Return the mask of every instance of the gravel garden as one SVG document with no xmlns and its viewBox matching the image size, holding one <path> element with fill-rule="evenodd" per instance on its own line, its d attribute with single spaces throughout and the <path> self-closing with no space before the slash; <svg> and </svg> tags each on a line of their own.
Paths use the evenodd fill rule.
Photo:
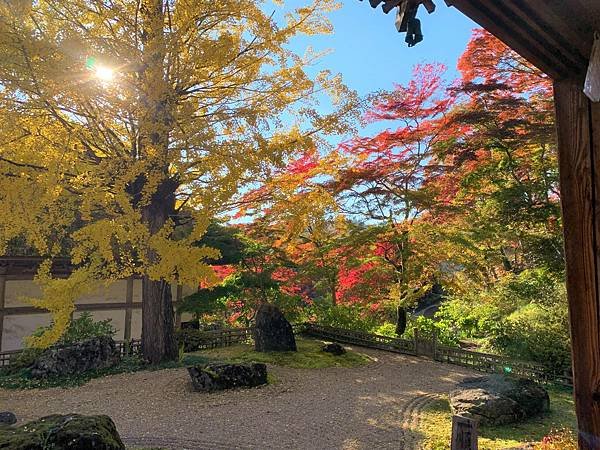
<svg viewBox="0 0 600 450">
<path fill-rule="evenodd" d="M 476 372 L 420 358 L 359 347 L 330 345 L 320 340 L 298 337 L 292 340 L 297 351 L 256 351 L 255 346 L 245 343 L 182 354 L 178 362 L 160 366 L 148 366 L 136 357 L 122 358 L 113 365 L 76 374 L 35 378 L 32 370 L 50 369 L 48 354 L 28 368 L 17 371 L 3 370 L 0 375 L 0 409 L 14 412 L 17 424 L 0 426 L 0 448 L 37 449 L 31 429 L 36 429 L 47 442 L 54 429 L 61 428 L 60 439 L 105 433 L 109 436 L 95 449 L 299 449 L 320 448 L 327 449 L 406 448 L 449 449 L 451 409 L 448 400 L 460 386 L 470 388 Z M 470 412 L 487 415 L 483 408 L 490 405 L 510 418 L 520 420 L 519 424 L 483 426 L 480 431 L 480 449 L 523 448 L 527 443 L 538 441 L 552 430 L 573 427 L 574 419 L 570 392 L 553 388 L 548 391 L 528 384 L 527 396 L 533 391 L 543 413 L 525 421 L 520 411 L 505 413 L 514 401 L 491 393 L 492 400 L 471 399 L 467 388 L 461 404 L 472 402 L 477 407 Z M 93 354 L 99 354 L 93 337 L 87 344 L 77 343 L 76 348 L 94 349 Z M 250 388 L 240 389 L 240 374 L 250 376 Z M 32 421 L 51 415 L 59 415 L 32 425 Z M 220 382 L 231 382 L 232 386 L 219 386 Z M 87 448 L 61 446 L 58 436 L 58 448 Z M 18 434 L 28 426 L 28 434 Z"/>
</svg>

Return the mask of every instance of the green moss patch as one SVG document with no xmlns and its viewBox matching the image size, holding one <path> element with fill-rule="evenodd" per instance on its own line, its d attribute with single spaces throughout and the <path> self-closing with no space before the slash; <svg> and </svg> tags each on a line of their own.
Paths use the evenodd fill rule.
<svg viewBox="0 0 600 450">
<path fill-rule="evenodd" d="M 248 344 L 240 344 L 227 347 L 201 351 L 192 355 L 205 357 L 212 360 L 235 362 L 258 362 L 286 367 L 314 369 L 334 367 L 356 367 L 366 365 L 372 360 L 367 355 L 354 351 L 347 351 L 344 355 L 336 356 L 322 351 L 323 341 L 296 338 L 298 352 L 255 352 L 253 346 Z"/>
<path fill-rule="evenodd" d="M 124 357 L 118 364 L 112 367 L 99 370 L 88 371 L 83 373 L 64 377 L 41 379 L 32 378 L 29 373 L 28 369 L 10 370 L 0 370 L 0 388 L 7 389 L 46 389 L 54 387 L 61 387 L 66 388 L 79 386 L 84 384 L 93 379 L 109 375 L 133 372 L 144 370 L 157 370 L 167 368 L 181 367 L 180 363 L 174 362 L 156 366 L 151 366 L 146 363 L 139 357 Z"/>
</svg>

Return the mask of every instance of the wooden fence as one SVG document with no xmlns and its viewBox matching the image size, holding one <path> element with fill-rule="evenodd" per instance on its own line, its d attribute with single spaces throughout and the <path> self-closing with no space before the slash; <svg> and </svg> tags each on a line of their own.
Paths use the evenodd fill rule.
<svg viewBox="0 0 600 450">
<path fill-rule="evenodd" d="M 198 349 L 207 349 L 231 346 L 238 343 L 246 343 L 251 341 L 254 328 L 250 327 L 251 328 L 239 328 L 207 331 L 203 332 L 203 340 Z"/>
<path fill-rule="evenodd" d="M 435 337 L 422 337 L 417 333 L 414 340 L 389 337 L 369 333 L 311 324 L 304 324 L 304 331 L 307 335 L 344 343 L 417 356 L 425 356 L 440 362 L 466 367 L 486 373 L 498 373 L 522 377 L 543 383 L 557 383 L 572 387 L 572 377 L 568 374 L 556 372 L 540 364 L 512 359 L 506 357 L 439 345 Z"/>
<path fill-rule="evenodd" d="M 203 340 L 199 348 L 202 349 L 209 349 L 230 346 L 239 343 L 245 343 L 252 340 L 252 336 L 253 328 L 238 328 L 234 329 L 228 329 L 209 331 L 203 333 Z M 137 339 L 133 339 L 128 341 L 116 341 L 116 346 L 121 356 L 137 355 L 141 354 L 141 340 Z M 24 350 L 15 350 L 11 351 L 0 352 L 0 367 L 6 366 L 10 364 L 12 359 L 19 355 Z"/>
<path fill-rule="evenodd" d="M 415 356 L 428 357 L 440 362 L 466 367 L 479 371 L 489 373 L 502 373 L 508 375 L 518 376 L 544 383 L 552 382 L 572 386 L 572 378 L 566 374 L 555 373 L 544 366 L 537 363 L 515 360 L 501 356 L 471 351 L 439 345 L 434 337 L 424 337 L 416 333 L 415 338 L 411 340 L 380 335 L 358 331 L 306 323 L 293 325 L 295 333 L 337 342 Z M 251 343 L 254 328 L 250 327 L 208 331 L 204 332 L 199 349 L 209 349 L 229 346 L 239 343 Z M 141 354 L 141 341 L 137 340 L 117 341 L 117 347 L 122 355 Z M 19 350 L 0 352 L 0 367 L 8 365 L 11 359 L 22 351 Z"/>
<path fill-rule="evenodd" d="M 306 335 L 339 342 L 384 350 L 399 353 L 413 355 L 417 356 L 415 341 L 373 334 L 357 331 L 312 324 L 304 324 L 302 331 Z"/>
</svg>

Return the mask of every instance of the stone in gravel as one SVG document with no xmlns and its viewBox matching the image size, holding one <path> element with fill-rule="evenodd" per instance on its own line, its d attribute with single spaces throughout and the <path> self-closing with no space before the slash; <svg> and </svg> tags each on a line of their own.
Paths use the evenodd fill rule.
<svg viewBox="0 0 600 450">
<path fill-rule="evenodd" d="M 322 347 L 322 351 L 325 352 L 330 353 L 336 356 L 338 356 L 342 355 L 346 353 L 346 351 L 344 347 L 337 343 L 329 343 L 331 344 L 326 344 Z"/>
<path fill-rule="evenodd" d="M 491 376 L 468 378 L 459 384 L 459 388 L 450 393 L 450 403 L 453 414 L 469 417 L 478 420 L 481 425 L 502 425 L 519 422 L 523 419 L 539 415 L 549 410 L 549 396 L 546 390 L 531 380 L 504 377 L 500 375 L 491 375 Z"/>
<path fill-rule="evenodd" d="M 120 438 L 113 421 L 107 416 L 102 415 L 96 416 L 84 416 L 76 414 L 68 415 L 54 415 L 45 417 L 14 428 L 5 428 L 0 435 L 0 449 L 23 450 L 40 450 L 51 449 L 74 450 L 126 450 Z"/>
<path fill-rule="evenodd" d="M 207 392 L 243 387 L 255 387 L 261 385 L 267 384 L 267 369 L 266 365 L 261 363 L 243 364 L 212 363 L 203 366 L 193 367 L 189 367 L 188 371 L 192 381 L 193 386 L 196 391 Z"/>
<path fill-rule="evenodd" d="M 17 421 L 16 415 L 12 412 L 4 411 L 5 412 L 0 412 L 0 425 L 12 425 L 16 423 Z"/>
<path fill-rule="evenodd" d="M 67 376 L 82 373 L 91 370 L 101 369 L 111 367 L 118 363 L 120 359 L 120 354 L 116 347 L 114 340 L 109 336 L 99 336 L 77 343 L 66 345 L 61 345 L 50 348 L 36 358 L 31 368 L 31 376 L 34 378 L 43 378 Z"/>
<path fill-rule="evenodd" d="M 259 308 L 256 314 L 254 332 L 255 350 L 259 352 L 278 351 L 297 351 L 296 343 L 292 327 L 280 310 L 276 306 L 269 304 L 262 304 Z"/>
</svg>

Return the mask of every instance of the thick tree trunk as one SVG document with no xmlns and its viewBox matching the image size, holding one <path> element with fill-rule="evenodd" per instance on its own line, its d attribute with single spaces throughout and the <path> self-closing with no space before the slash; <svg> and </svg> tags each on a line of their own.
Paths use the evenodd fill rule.
<svg viewBox="0 0 600 450">
<path fill-rule="evenodd" d="M 405 333 L 407 325 L 407 312 L 406 308 L 402 307 L 403 306 L 398 305 L 397 310 L 397 316 L 396 329 L 395 331 L 397 336 L 400 337 Z"/>
<path fill-rule="evenodd" d="M 133 191 L 135 204 L 141 208 L 143 222 L 152 236 L 161 231 L 167 221 L 175 215 L 175 193 L 179 184 L 177 177 L 171 174 L 169 149 L 170 135 L 174 122 L 172 116 L 173 106 L 170 101 L 172 94 L 170 85 L 166 76 L 165 63 L 167 48 L 164 32 L 165 16 L 165 5 L 163 0 L 142 0 L 140 7 L 143 49 L 139 77 L 142 95 L 140 104 L 138 157 L 146 162 L 145 171 L 140 174 Z M 144 357 L 152 363 L 177 359 L 178 353 L 174 333 L 174 323 L 170 284 L 163 279 L 151 279 L 146 275 L 143 279 L 142 336 L 142 348 Z M 148 249 L 144 259 L 150 264 L 156 262 L 159 257 L 154 250 Z M 148 189 L 153 190 L 155 181 L 159 181 L 153 193 Z M 150 195 L 150 200 L 143 197 Z"/>
<path fill-rule="evenodd" d="M 178 351 L 174 333 L 174 313 L 172 303 L 171 285 L 166 280 L 152 280 L 147 275 L 142 278 L 142 349 L 144 358 L 154 364 L 164 361 L 176 360 L 178 356 Z M 152 197 L 150 203 L 142 209 L 142 219 L 152 235 L 161 230 L 170 216 L 174 214 L 175 200 L 175 190 L 178 182 L 173 179 L 166 179 L 158 188 L 156 193 Z M 153 261 L 158 257 L 151 251 L 147 256 L 148 260 Z"/>
<path fill-rule="evenodd" d="M 143 300 L 142 309 L 142 349 L 144 358 L 148 360 L 151 364 L 156 364 L 163 361 L 174 360 L 178 358 L 178 351 L 174 334 L 174 326 L 171 287 L 165 280 L 158 281 L 152 280 L 145 276 L 142 280 L 142 296 Z"/>
</svg>

